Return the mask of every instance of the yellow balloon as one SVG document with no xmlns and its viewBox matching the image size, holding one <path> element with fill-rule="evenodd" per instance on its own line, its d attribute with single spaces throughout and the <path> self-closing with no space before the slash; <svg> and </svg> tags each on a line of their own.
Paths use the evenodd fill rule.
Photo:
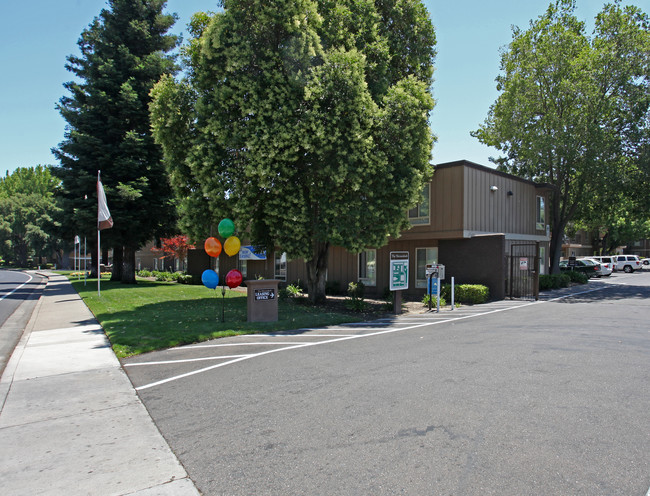
<svg viewBox="0 0 650 496">
<path fill-rule="evenodd" d="M 227 255 L 232 256 L 236 254 L 240 251 L 241 244 L 239 238 L 235 236 L 230 236 L 232 237 L 227 238 L 224 244 L 224 249 Z"/>
</svg>

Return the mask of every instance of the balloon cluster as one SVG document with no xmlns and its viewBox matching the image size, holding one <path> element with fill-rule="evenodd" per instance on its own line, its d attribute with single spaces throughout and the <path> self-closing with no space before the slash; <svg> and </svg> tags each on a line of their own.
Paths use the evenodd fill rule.
<svg viewBox="0 0 650 496">
<path fill-rule="evenodd" d="M 205 240 L 204 247 L 207 254 L 212 257 L 218 258 L 223 250 L 229 256 L 233 256 L 239 253 L 241 245 L 239 238 L 234 236 L 235 226 L 232 220 L 226 218 L 221 221 L 218 226 L 218 232 L 221 237 L 226 238 L 222 248 L 220 240 L 214 237 L 210 237 Z M 208 289 L 216 289 L 219 283 L 219 276 L 214 270 L 208 269 L 203 272 L 202 277 L 202 282 Z M 224 282 L 232 289 L 238 287 L 243 281 L 243 275 L 239 270 L 235 269 L 229 271 Z"/>
</svg>

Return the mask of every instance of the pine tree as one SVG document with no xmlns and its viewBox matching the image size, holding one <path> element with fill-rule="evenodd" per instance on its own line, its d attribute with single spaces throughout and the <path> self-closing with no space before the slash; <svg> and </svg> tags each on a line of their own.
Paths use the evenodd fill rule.
<svg viewBox="0 0 650 496">
<path fill-rule="evenodd" d="M 135 251 L 153 237 L 173 229 L 175 212 L 171 200 L 171 192 L 162 161 L 162 153 L 151 137 L 148 108 L 152 86 L 165 74 L 173 74 L 176 70 L 174 58 L 170 53 L 178 44 L 177 37 L 166 34 L 176 20 L 175 16 L 162 13 L 166 3 L 162 0 L 109 0 L 108 5 L 82 33 L 79 42 L 80 56 L 68 56 L 66 68 L 77 77 L 64 85 L 71 95 L 60 98 L 58 109 L 67 123 L 65 139 L 53 152 L 61 164 L 54 172 L 62 180 L 69 233 L 86 234 L 91 240 L 96 229 L 96 182 L 99 169 L 109 205 L 115 223 L 112 229 L 103 231 L 102 245 L 114 247 L 114 278 L 129 283 L 135 283 Z"/>
</svg>

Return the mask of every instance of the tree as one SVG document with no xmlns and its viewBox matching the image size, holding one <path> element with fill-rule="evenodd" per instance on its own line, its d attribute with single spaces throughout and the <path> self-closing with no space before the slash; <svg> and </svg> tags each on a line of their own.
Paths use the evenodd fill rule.
<svg viewBox="0 0 650 496">
<path fill-rule="evenodd" d="M 60 209 L 56 206 L 54 195 L 59 182 L 51 175 L 50 169 L 39 165 L 33 168 L 18 168 L 12 174 L 0 179 L 0 254 L 9 261 L 13 261 L 22 267 L 28 267 L 28 259 L 32 256 L 40 257 L 53 254 L 57 240 L 52 234 L 57 225 L 54 219 Z"/>
<path fill-rule="evenodd" d="M 153 247 L 152 251 L 160 252 L 161 250 L 165 255 L 162 257 L 168 256 L 183 262 L 186 258 L 189 250 L 195 248 L 195 246 L 189 243 L 189 239 L 187 235 L 179 235 L 168 238 L 160 238 L 161 248 Z"/>
<path fill-rule="evenodd" d="M 574 0 L 558 0 L 525 31 L 514 28 L 512 41 L 501 56 L 501 74 L 497 79 L 497 87 L 501 94 L 490 109 L 485 123 L 473 134 L 481 141 L 502 151 L 506 155 L 495 161 L 503 170 L 533 180 L 549 183 L 552 187 L 550 206 L 551 232 L 550 254 L 552 270 L 557 272 L 564 229 L 569 221 L 580 216 L 586 205 L 595 205 L 603 194 L 610 198 L 620 193 L 622 185 L 639 172 L 638 153 L 647 137 L 650 81 L 650 40 L 648 16 L 634 6 L 621 7 L 619 1 L 606 5 L 598 16 L 592 37 L 586 36 L 584 24 L 574 16 L 575 4 Z"/>
<path fill-rule="evenodd" d="M 162 144 L 177 195 L 181 197 L 182 225 L 198 240 L 222 217 L 234 217 L 255 245 L 285 251 L 290 258 L 303 258 L 307 265 L 309 298 L 315 302 L 324 300 L 328 250 L 333 244 L 355 252 L 382 245 L 408 225 L 406 214 L 433 173 L 429 163 L 433 140 L 427 121 L 434 104 L 430 94 L 435 38 L 429 16 L 420 1 L 324 0 L 224 0 L 221 14 L 196 16 L 191 29 L 193 36 L 185 50 L 190 76 L 181 82 L 166 77 L 155 87 L 151 111 L 155 139 Z"/>
<path fill-rule="evenodd" d="M 97 173 L 100 169 L 108 204 L 115 222 L 114 227 L 102 234 L 102 245 L 114 247 L 113 279 L 135 284 L 135 251 L 149 240 L 174 229 L 175 217 L 171 191 L 162 161 L 162 153 L 151 137 L 148 109 L 151 89 L 163 74 L 175 73 L 175 59 L 167 53 L 177 46 L 177 37 L 165 34 L 175 21 L 175 16 L 163 14 L 164 0 L 109 0 L 108 5 L 82 34 L 78 44 L 82 55 L 68 57 L 66 68 L 77 77 L 64 85 L 71 95 L 61 98 L 58 109 L 68 124 L 64 141 L 53 151 L 62 165 L 54 171 L 63 183 L 62 197 L 68 220 L 66 227 L 69 233 L 86 233 L 91 240 L 97 228 L 96 189 Z M 97 250 L 91 250 L 94 259 Z"/>
</svg>

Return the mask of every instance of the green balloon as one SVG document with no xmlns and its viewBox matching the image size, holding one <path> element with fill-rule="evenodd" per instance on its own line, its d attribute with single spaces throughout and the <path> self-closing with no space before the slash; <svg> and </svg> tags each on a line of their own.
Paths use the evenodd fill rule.
<svg viewBox="0 0 650 496">
<path fill-rule="evenodd" d="M 220 235 L 224 238 L 228 238 L 234 234 L 235 228 L 233 221 L 227 218 L 225 218 L 219 223 L 218 227 L 218 231 Z"/>
</svg>

